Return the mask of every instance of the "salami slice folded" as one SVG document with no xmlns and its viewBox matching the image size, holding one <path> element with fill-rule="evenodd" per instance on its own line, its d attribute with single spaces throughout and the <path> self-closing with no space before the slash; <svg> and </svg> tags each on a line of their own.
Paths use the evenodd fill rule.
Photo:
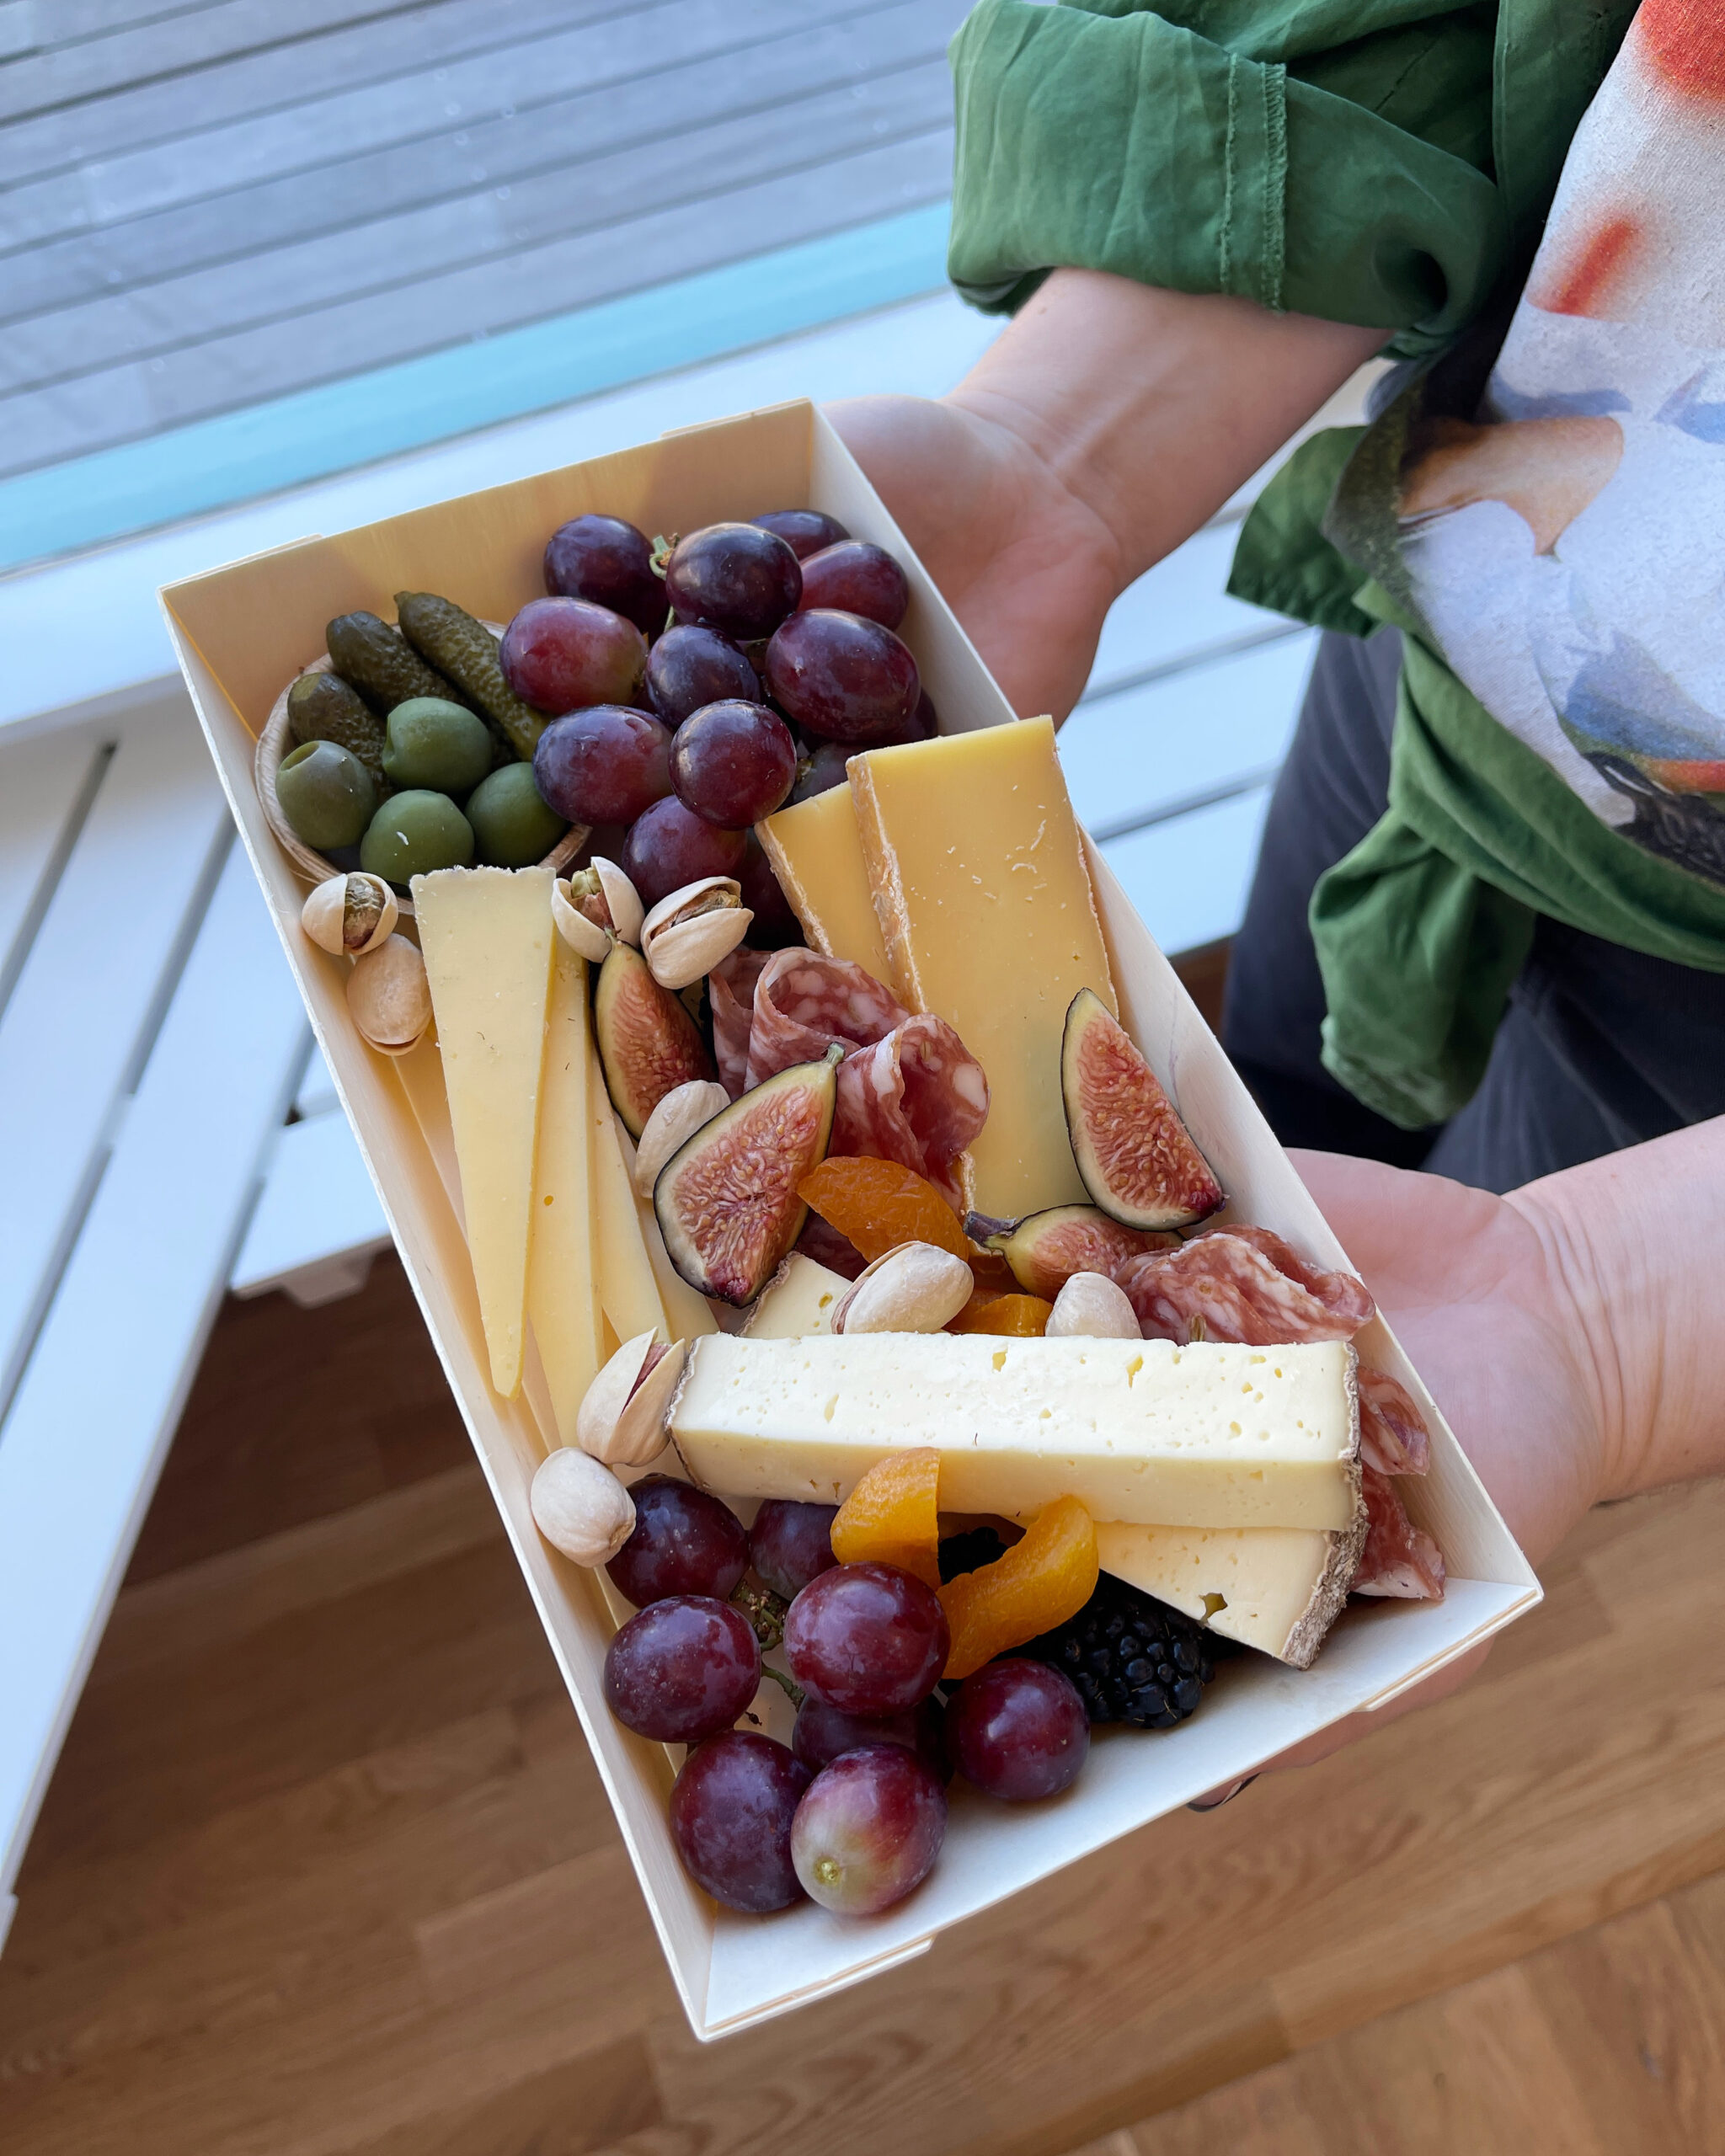
<svg viewBox="0 0 1725 2156">
<path fill-rule="evenodd" d="M 1362 1489 L 1368 1517 L 1367 1537 L 1350 1592 L 1371 1597 L 1434 1600 L 1442 1599 L 1446 1575 L 1445 1563 L 1435 1541 L 1410 1521 L 1394 1481 L 1369 1465 L 1362 1465 Z"/>
<path fill-rule="evenodd" d="M 1360 1422 L 1360 1454 L 1363 1461 L 1384 1476 L 1425 1475 L 1429 1465 L 1429 1432 L 1419 1408 L 1404 1388 L 1388 1374 L 1361 1366 L 1358 1373 Z"/>
<path fill-rule="evenodd" d="M 1259 1347 L 1350 1338 L 1373 1315 L 1375 1307 L 1362 1283 L 1349 1273 L 1325 1272 L 1306 1263 L 1280 1238 L 1261 1228 L 1226 1226 L 1200 1233 L 1175 1250 L 1152 1252 L 1127 1261 L 1114 1276 L 1131 1302 L 1145 1336 L 1182 1342 L 1200 1337 Z"/>
<path fill-rule="evenodd" d="M 745 1081 L 751 1087 L 794 1063 L 818 1059 L 835 1040 L 844 1044 L 830 1150 L 836 1155 L 862 1154 L 894 1161 L 931 1179 L 957 1206 L 964 1203 L 955 1161 L 984 1126 L 990 1097 L 985 1073 L 951 1027 L 932 1014 L 912 1015 L 861 967 L 800 948 L 771 953 L 746 985 L 734 974 L 722 985 L 738 1010 L 725 1013 L 726 1033 L 732 1036 L 746 993 L 750 1011 Z M 713 990 L 716 1034 L 720 1022 L 719 990 Z M 727 1072 L 727 1049 L 720 1048 L 721 1074 Z"/>
<path fill-rule="evenodd" d="M 716 1060 L 720 1079 L 734 1101 L 746 1089 L 746 1073 L 756 984 L 772 954 L 740 945 L 708 974 L 708 988 L 713 1024 Z"/>
</svg>

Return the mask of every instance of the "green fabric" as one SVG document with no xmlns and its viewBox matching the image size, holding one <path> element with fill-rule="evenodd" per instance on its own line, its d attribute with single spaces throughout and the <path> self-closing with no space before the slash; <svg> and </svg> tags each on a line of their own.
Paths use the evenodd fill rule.
<svg viewBox="0 0 1725 2156">
<path fill-rule="evenodd" d="M 1361 573 L 1327 537 L 1322 524 L 1341 476 L 1366 430 L 1358 426 L 1323 430 L 1300 446 L 1254 504 L 1244 523 L 1236 548 L 1226 589 L 1231 596 L 1327 628 L 1363 638 L 1380 624 L 1356 602 Z"/>
</svg>

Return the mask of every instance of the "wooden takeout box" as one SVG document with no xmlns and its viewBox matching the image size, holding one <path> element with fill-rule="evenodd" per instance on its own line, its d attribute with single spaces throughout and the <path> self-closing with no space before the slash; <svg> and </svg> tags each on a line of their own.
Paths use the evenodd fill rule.
<svg viewBox="0 0 1725 2156">
<path fill-rule="evenodd" d="M 165 588 L 168 627 L 240 829 L 430 1331 L 592 1749 L 694 2032 L 712 2039 L 833 1992 L 925 1951 L 937 1933 L 1215 1787 L 1354 1710 L 1382 1705 L 1537 1603 L 1538 1582 L 1410 1364 L 1380 1319 L 1360 1338 L 1364 1358 L 1401 1379 L 1427 1412 L 1434 1438 L 1429 1476 L 1399 1483 L 1413 1518 L 1437 1538 L 1450 1566 L 1445 1600 L 1351 1607 L 1306 1673 L 1253 1655 L 1230 1663 L 1196 1718 L 1169 1733 L 1101 1732 L 1077 1785 L 1055 1801 L 1012 1808 L 955 1787 L 950 1833 L 935 1872 L 908 1900 L 874 1919 L 843 1919 L 808 1903 L 768 1918 L 718 1910 L 681 1870 L 667 1828 L 670 1759 L 618 1725 L 602 1703 L 601 1662 L 615 1623 L 596 1577 L 565 1561 L 541 1540 L 529 1515 L 529 1483 L 547 1446 L 529 1394 L 507 1402 L 494 1395 L 447 1161 L 433 1157 L 394 1065 L 366 1048 L 350 1023 L 344 993 L 348 963 L 313 947 L 297 926 L 307 888 L 265 825 L 252 779 L 254 741 L 283 686 L 322 647 L 326 621 L 355 608 L 393 616 L 397 590 L 439 591 L 480 616 L 504 621 L 542 590 L 541 552 L 556 526 L 581 512 L 611 512 L 653 534 L 804 504 L 827 511 L 905 564 L 913 595 L 905 630 L 947 730 L 1011 723 L 1015 717 L 861 471 L 817 410 L 804 402 L 751 414 L 325 538 L 313 538 Z M 1089 857 L 1124 1019 L 1231 1194 L 1230 1216 L 1268 1227 L 1327 1267 L 1348 1261 L 1247 1093 L 1098 852 Z M 603 1956 L 605 1940 L 570 1938 L 570 1952 Z"/>
</svg>

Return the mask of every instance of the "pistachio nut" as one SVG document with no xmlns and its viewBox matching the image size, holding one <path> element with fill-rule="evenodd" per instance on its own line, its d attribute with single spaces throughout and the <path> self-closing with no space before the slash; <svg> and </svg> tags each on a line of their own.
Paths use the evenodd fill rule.
<svg viewBox="0 0 1725 2156">
<path fill-rule="evenodd" d="M 530 1506 L 537 1527 L 547 1541 L 576 1563 L 595 1568 L 615 1556 L 634 1529 L 636 1508 L 628 1491 L 609 1469 L 579 1450 L 563 1447 L 549 1454 L 535 1473 L 530 1492 Z"/>
<path fill-rule="evenodd" d="M 665 1417 L 684 1367 L 686 1343 L 660 1344 L 649 1330 L 623 1344 L 599 1372 L 584 1397 L 576 1417 L 576 1439 L 584 1454 L 608 1465 L 641 1465 L 656 1457 L 669 1440 Z"/>
<path fill-rule="evenodd" d="M 552 905 L 553 924 L 563 941 L 583 958 L 595 964 L 602 963 L 614 939 L 611 930 L 594 920 L 577 902 L 571 894 L 576 878 L 553 883 Z"/>
<path fill-rule="evenodd" d="M 385 879 L 368 873 L 356 873 L 329 878 L 312 889 L 303 905 L 301 919 L 303 931 L 314 943 L 334 954 L 357 958 L 377 947 L 393 933 L 400 913 L 396 896 Z"/>
<path fill-rule="evenodd" d="M 667 989 L 678 991 L 701 979 L 739 945 L 752 921 L 752 913 L 740 904 L 740 884 L 733 878 L 709 876 L 670 894 L 647 914 L 642 925 L 641 947 L 655 980 Z"/>
<path fill-rule="evenodd" d="M 424 1038 L 432 1022 L 432 1004 L 425 962 L 417 946 L 399 935 L 393 935 L 356 960 L 347 983 L 347 1001 L 355 1027 L 371 1046 L 388 1055 L 406 1054 Z"/>
<path fill-rule="evenodd" d="M 714 1081 L 692 1080 L 679 1086 L 663 1097 L 649 1117 L 638 1143 L 633 1173 L 636 1187 L 644 1198 L 650 1198 L 660 1171 L 688 1138 L 729 1105 L 729 1096 L 723 1085 Z"/>
<path fill-rule="evenodd" d="M 971 1269 L 963 1259 L 932 1244 L 910 1241 L 895 1247 L 867 1266 L 834 1310 L 830 1331 L 836 1335 L 871 1332 L 931 1333 L 940 1330 L 965 1306 L 975 1286 Z"/>
<path fill-rule="evenodd" d="M 1087 1337 L 1106 1338 L 1140 1338 L 1142 1331 L 1131 1304 L 1123 1289 L 1106 1275 L 1093 1272 L 1081 1272 L 1070 1276 L 1059 1292 L 1046 1324 L 1046 1337 Z"/>
</svg>

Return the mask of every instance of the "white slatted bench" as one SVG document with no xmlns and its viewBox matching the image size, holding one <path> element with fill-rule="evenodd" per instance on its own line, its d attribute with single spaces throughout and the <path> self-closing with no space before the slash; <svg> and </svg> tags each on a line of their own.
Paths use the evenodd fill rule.
<svg viewBox="0 0 1725 2156">
<path fill-rule="evenodd" d="M 844 323 L 0 584 L 0 643 L 21 655 L 0 696 L 0 1934 L 27 1838 L 222 1292 L 284 1289 L 310 1304 L 354 1289 L 386 1238 L 377 1203 L 320 1062 L 177 680 L 171 680 L 152 593 L 159 582 L 295 536 L 364 520 L 757 403 L 889 387 L 935 393 L 961 374 L 995 329 L 944 296 Z M 1231 531 L 1219 523 L 1140 582 L 1112 616 L 1089 692 L 1063 737 L 1075 793 L 1156 934 L 1176 952 L 1226 935 L 1237 921 L 1270 773 L 1286 744 L 1311 638 L 1221 596 Z"/>
</svg>

